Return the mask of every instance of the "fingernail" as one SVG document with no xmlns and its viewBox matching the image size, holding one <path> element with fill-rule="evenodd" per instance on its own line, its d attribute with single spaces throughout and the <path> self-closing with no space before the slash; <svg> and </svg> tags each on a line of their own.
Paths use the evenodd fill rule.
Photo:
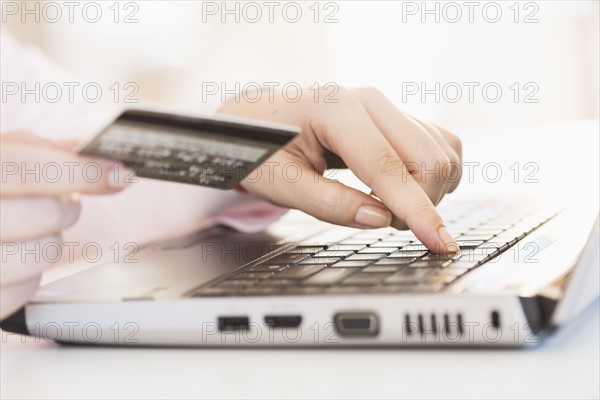
<svg viewBox="0 0 600 400">
<path fill-rule="evenodd" d="M 109 169 L 107 182 L 110 189 L 115 190 L 120 190 L 128 186 L 127 182 L 130 172 L 123 167 L 120 163 L 117 163 L 112 165 Z"/>
<path fill-rule="evenodd" d="M 443 246 L 443 249 L 448 253 L 457 253 L 461 251 L 458 245 L 455 240 L 445 227 L 442 226 L 439 230 L 439 236 Z"/>
<path fill-rule="evenodd" d="M 392 216 L 389 211 L 379 207 L 373 206 L 362 206 L 357 212 L 355 216 L 355 223 L 367 227 L 375 228 L 386 227 L 391 224 Z"/>
</svg>

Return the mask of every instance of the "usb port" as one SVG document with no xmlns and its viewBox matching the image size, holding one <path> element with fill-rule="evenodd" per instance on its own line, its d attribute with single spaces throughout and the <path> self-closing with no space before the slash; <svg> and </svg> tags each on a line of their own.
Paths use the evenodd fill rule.
<svg viewBox="0 0 600 400">
<path fill-rule="evenodd" d="M 240 331 L 244 330 L 244 331 L 249 329 L 249 318 L 244 316 L 232 316 L 228 317 L 218 317 L 218 327 L 220 331 Z"/>
<path fill-rule="evenodd" d="M 379 318 L 375 313 L 369 312 L 343 312 L 335 315 L 334 321 L 337 332 L 342 336 L 376 336 L 379 332 Z"/>
<path fill-rule="evenodd" d="M 278 328 L 297 327 L 301 325 L 302 317 L 298 315 L 267 315 L 264 319 L 266 325 L 271 327 Z"/>
</svg>

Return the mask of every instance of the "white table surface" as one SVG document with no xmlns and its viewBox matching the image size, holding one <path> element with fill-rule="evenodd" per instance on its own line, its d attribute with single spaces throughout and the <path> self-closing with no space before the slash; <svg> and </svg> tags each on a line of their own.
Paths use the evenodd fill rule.
<svg viewBox="0 0 600 400">
<path fill-rule="evenodd" d="M 532 349 L 460 349 L 200 349 L 151 349 L 64 347 L 54 344 L 2 333 L 0 348 L 0 395 L 1 399 L 24 398 L 82 399 L 87 398 L 428 398 L 600 398 L 600 302 L 596 302 L 571 323 L 558 331 L 539 346 Z M 547 186 L 542 182 L 534 188 L 556 185 L 557 173 L 572 174 L 562 169 L 550 147 L 553 141 L 562 161 L 567 154 L 589 162 L 585 177 L 593 192 L 598 193 L 598 179 L 591 178 L 598 175 L 598 121 L 538 128 L 544 136 L 533 137 L 531 142 L 539 146 L 512 148 L 503 162 L 508 166 L 513 161 L 539 160 L 541 178 L 553 177 Z M 472 141 L 465 140 L 465 154 L 477 155 L 480 160 L 500 160 L 502 142 L 509 148 L 516 138 L 523 144 L 522 132 L 511 130 L 504 133 L 493 147 L 478 147 L 476 135 L 471 135 Z M 573 138 L 573 133 L 587 131 L 587 145 L 582 147 Z M 494 189 L 503 192 L 513 185 L 488 185 L 486 191 Z M 471 193 L 475 187 L 463 183 L 465 193 Z M 482 150 L 475 153 L 470 143 Z M 524 190 L 524 185 L 517 185 L 516 191 Z M 566 180 L 560 179 L 561 185 L 568 186 Z M 485 138 L 480 138 L 481 146 L 485 145 Z"/>
<path fill-rule="evenodd" d="M 1 349 L 1 398 L 54 398 L 59 399 L 110 398 L 351 398 L 487 398 L 590 399 L 599 397 L 599 369 L 600 301 L 596 303 L 571 324 L 560 330 L 535 349 L 486 350 L 396 349 L 355 350 L 291 349 L 142 349 L 67 347 L 31 340 L 21 343 L 18 337 L 3 338 Z"/>
</svg>

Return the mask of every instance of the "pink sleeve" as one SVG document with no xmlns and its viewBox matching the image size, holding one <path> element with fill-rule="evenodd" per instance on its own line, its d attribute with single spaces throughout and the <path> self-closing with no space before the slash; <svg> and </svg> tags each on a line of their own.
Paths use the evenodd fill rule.
<svg viewBox="0 0 600 400">
<path fill-rule="evenodd" d="M 138 182 L 132 184 L 121 193 L 107 196 L 82 196 L 81 200 L 82 206 L 81 215 L 77 223 L 63 232 L 65 241 L 73 242 L 82 247 L 90 242 L 104 249 L 113 246 L 123 247 L 126 243 L 134 243 L 139 246 L 155 241 L 187 234 L 218 224 L 223 224 L 244 232 L 254 232 L 262 230 L 272 222 L 285 213 L 287 210 L 245 194 L 234 191 L 224 191 L 191 185 L 144 179 L 140 178 Z"/>
</svg>

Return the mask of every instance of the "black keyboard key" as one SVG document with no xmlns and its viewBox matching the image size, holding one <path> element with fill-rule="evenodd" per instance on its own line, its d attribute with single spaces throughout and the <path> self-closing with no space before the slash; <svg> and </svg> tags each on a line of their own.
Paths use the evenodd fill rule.
<svg viewBox="0 0 600 400">
<path fill-rule="evenodd" d="M 326 286 L 335 284 L 355 272 L 356 270 L 352 268 L 327 268 L 323 270 L 303 281 L 302 280 L 302 284 L 306 286 L 319 286 L 324 285 Z"/>
<path fill-rule="evenodd" d="M 298 265 L 294 266 L 283 272 L 277 274 L 277 279 L 303 279 L 320 271 L 326 267 L 326 265 L 320 264 L 306 264 L 304 265 Z"/>
</svg>

